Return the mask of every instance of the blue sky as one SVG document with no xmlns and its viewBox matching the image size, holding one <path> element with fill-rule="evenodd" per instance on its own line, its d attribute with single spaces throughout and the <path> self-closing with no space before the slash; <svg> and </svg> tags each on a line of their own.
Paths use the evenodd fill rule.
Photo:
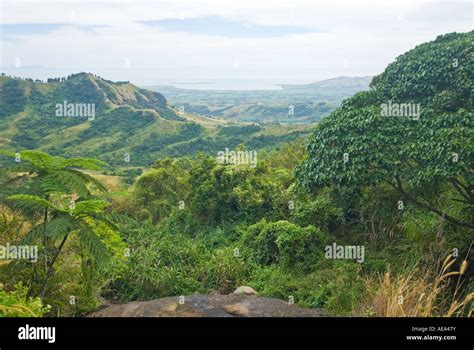
<svg viewBox="0 0 474 350">
<path fill-rule="evenodd" d="M 399 55 L 420 43 L 435 39 L 437 35 L 455 31 L 464 32 L 473 29 L 473 7 L 471 1 L 369 0 L 350 1 L 300 0 L 285 1 L 275 0 L 188 0 L 158 1 L 107 0 L 97 1 L 52 0 L 46 1 L 24 0 L 1 0 L 0 50 L 0 69 L 12 75 L 43 79 L 83 71 L 91 72 L 112 80 L 129 80 L 136 84 L 145 85 L 184 81 L 226 82 L 227 88 L 235 82 L 241 88 L 262 88 L 281 83 L 301 84 L 338 76 L 361 76 L 377 74 Z"/>
</svg>

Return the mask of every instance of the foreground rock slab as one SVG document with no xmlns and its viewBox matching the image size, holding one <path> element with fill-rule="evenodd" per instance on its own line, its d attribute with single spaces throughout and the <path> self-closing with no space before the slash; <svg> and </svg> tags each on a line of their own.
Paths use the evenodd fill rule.
<svg viewBox="0 0 474 350">
<path fill-rule="evenodd" d="M 169 297 L 148 301 L 137 301 L 124 304 L 109 305 L 88 315 L 90 317 L 319 317 L 324 315 L 324 309 L 313 309 L 297 307 L 279 299 L 260 297 L 253 295 L 238 294 L 222 295 L 217 294 L 213 295 L 202 295 L 196 294 L 191 296 L 181 297 Z"/>
</svg>

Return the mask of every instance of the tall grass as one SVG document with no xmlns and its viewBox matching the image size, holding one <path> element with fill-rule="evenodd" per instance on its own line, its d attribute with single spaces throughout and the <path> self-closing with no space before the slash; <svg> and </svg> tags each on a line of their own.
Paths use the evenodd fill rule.
<svg viewBox="0 0 474 350">
<path fill-rule="evenodd" d="M 384 274 L 372 275 L 364 279 L 368 294 L 368 298 L 364 304 L 352 313 L 356 315 L 364 314 L 374 316 L 397 317 L 471 317 L 473 313 L 474 291 L 465 295 L 460 295 L 461 279 L 467 270 L 468 264 L 466 260 L 462 262 L 458 271 L 450 271 L 456 260 L 451 253 L 444 260 L 438 270 L 435 266 L 423 267 L 418 263 L 413 268 L 394 275 L 390 269 Z"/>
</svg>

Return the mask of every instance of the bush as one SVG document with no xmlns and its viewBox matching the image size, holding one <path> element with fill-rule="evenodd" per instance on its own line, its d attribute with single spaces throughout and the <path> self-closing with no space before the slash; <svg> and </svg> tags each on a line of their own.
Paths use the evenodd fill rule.
<svg viewBox="0 0 474 350">
<path fill-rule="evenodd" d="M 327 188 L 325 191 L 313 199 L 305 198 L 296 202 L 294 211 L 292 211 L 292 218 L 300 225 L 306 225 L 311 224 L 326 229 L 334 230 L 344 222 L 343 210 L 332 200 L 330 191 Z"/>
<path fill-rule="evenodd" d="M 231 292 L 245 279 L 248 274 L 249 265 L 245 264 L 242 259 L 234 256 L 234 249 L 230 247 L 223 248 L 210 251 L 203 243 L 182 234 L 172 234 L 167 231 L 162 231 L 152 226 L 146 226 L 127 233 L 125 239 L 130 250 L 130 256 L 126 262 L 126 270 L 121 276 L 117 276 L 110 285 L 107 293 L 109 297 L 125 301 L 141 299 L 146 300 L 175 295 L 187 295 L 195 293 L 205 293 L 214 292 L 227 293 Z"/>
<path fill-rule="evenodd" d="M 230 247 L 219 249 L 212 252 L 208 258 L 210 260 L 201 260 L 199 265 L 197 268 L 197 274 L 196 278 L 198 281 L 202 281 L 203 286 L 206 291 L 216 291 L 221 294 L 228 294 L 232 292 L 238 287 L 243 284 L 249 273 L 252 267 L 251 264 L 247 264 L 242 258 L 235 254 L 234 248 Z"/>
<path fill-rule="evenodd" d="M 296 305 L 304 307 L 314 307 L 325 308 L 329 314 L 336 315 L 348 315 L 352 313 L 353 308 L 361 302 L 365 295 L 365 291 L 363 281 L 359 273 L 360 265 L 346 262 L 336 262 L 333 266 L 315 271 L 309 274 L 303 273 L 299 273 L 281 266 L 276 265 L 256 268 L 248 285 L 252 287 L 262 296 L 273 297 L 288 301 L 292 298 Z"/>
<path fill-rule="evenodd" d="M 287 267 L 300 267 L 306 270 L 311 270 L 322 255 L 323 251 L 323 246 L 326 241 L 326 237 L 321 230 L 311 226 L 303 228 L 295 224 L 285 221 L 272 222 L 268 223 L 264 220 L 258 223 L 249 227 L 243 237 L 243 247 L 248 246 L 251 250 L 251 254 L 257 263 L 265 265 L 270 265 L 276 263 L 281 263 Z"/>
<path fill-rule="evenodd" d="M 282 265 L 289 267 L 300 266 L 305 270 L 310 270 L 314 269 L 314 264 L 323 256 L 323 245 L 327 240 L 325 234 L 319 229 L 312 226 L 308 226 L 305 228 L 301 228 L 293 224 L 285 222 L 283 231 L 281 230 L 276 241 L 280 253 Z"/>
<path fill-rule="evenodd" d="M 49 311 L 49 307 L 42 304 L 40 298 L 27 298 L 27 288 L 17 283 L 14 290 L 9 292 L 5 291 L 0 284 L 0 317 L 40 317 Z"/>
</svg>

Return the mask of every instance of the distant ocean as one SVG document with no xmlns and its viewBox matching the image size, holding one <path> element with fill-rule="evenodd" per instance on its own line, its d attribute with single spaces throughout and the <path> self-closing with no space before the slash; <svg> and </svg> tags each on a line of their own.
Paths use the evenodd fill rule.
<svg viewBox="0 0 474 350">
<path fill-rule="evenodd" d="M 129 81 L 133 84 L 141 87 L 162 85 L 166 85 L 184 89 L 213 90 L 278 90 L 282 89 L 280 85 L 303 84 L 311 83 L 320 80 L 315 78 L 290 77 L 286 76 L 266 78 L 235 78 L 191 80 L 175 80 L 163 78 L 155 80 L 152 76 L 157 75 L 155 71 L 144 73 L 146 70 L 139 69 L 135 70 L 99 69 L 54 69 L 45 67 L 29 66 L 25 66 L 20 68 L 2 67 L 0 65 L 0 70 L 8 75 L 26 78 L 41 79 L 45 81 L 47 78 L 62 77 L 66 76 L 72 73 L 85 72 L 91 72 L 105 79 L 115 81 Z"/>
<path fill-rule="evenodd" d="M 222 79 L 224 80 L 208 81 L 173 81 L 161 82 L 154 84 L 146 84 L 149 85 L 167 85 L 183 89 L 213 90 L 279 90 L 283 88 L 278 84 L 285 84 L 288 82 L 276 81 L 272 81 L 257 79 Z"/>
</svg>

